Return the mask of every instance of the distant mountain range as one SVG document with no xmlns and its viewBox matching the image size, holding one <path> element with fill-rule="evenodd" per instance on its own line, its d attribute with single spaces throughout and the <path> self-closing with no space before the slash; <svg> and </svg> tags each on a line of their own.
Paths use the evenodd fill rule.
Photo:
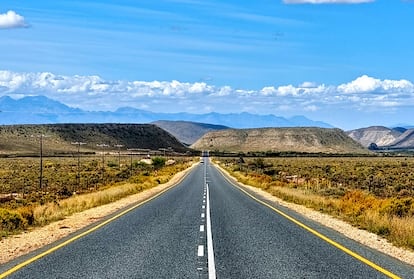
<svg viewBox="0 0 414 279">
<path fill-rule="evenodd" d="M 7 95 L 0 98 L 0 124 L 4 125 L 17 124 L 47 124 L 70 123 L 149 123 L 160 120 L 177 121 L 187 121 L 203 123 L 207 123 L 215 125 L 222 125 L 234 128 L 284 127 L 315 127 L 332 128 L 333 126 L 327 123 L 319 121 L 314 121 L 303 116 L 297 116 L 288 118 L 272 115 L 261 115 L 246 113 L 238 113 L 222 114 L 213 112 L 205 114 L 175 113 L 159 113 L 147 111 L 129 107 L 120 108 L 114 112 L 110 111 L 86 111 L 79 109 L 70 107 L 64 104 L 44 96 L 30 96 L 15 100 Z"/>
<path fill-rule="evenodd" d="M 373 149 L 414 149 L 414 128 L 406 129 L 408 128 L 402 127 L 391 128 L 380 126 L 371 126 L 373 127 L 362 128 L 354 130 L 348 131 L 347 133 L 350 137 L 359 142 L 364 146 Z"/>
</svg>

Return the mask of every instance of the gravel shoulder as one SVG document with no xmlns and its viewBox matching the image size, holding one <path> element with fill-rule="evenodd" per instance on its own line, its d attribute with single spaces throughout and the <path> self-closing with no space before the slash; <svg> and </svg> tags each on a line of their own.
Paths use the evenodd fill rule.
<svg viewBox="0 0 414 279">
<path fill-rule="evenodd" d="M 98 222 L 108 215 L 128 206 L 145 200 L 153 196 L 167 188 L 173 186 L 193 168 L 190 168 L 175 175 L 169 182 L 156 187 L 128 197 L 113 203 L 101 206 L 78 213 L 72 215 L 64 219 L 39 228 L 34 228 L 24 233 L 4 238 L 0 240 L 0 264 L 3 264 L 56 241 L 73 233 L 87 226 Z M 385 239 L 367 231 L 356 228 L 345 222 L 330 216 L 299 205 L 286 202 L 260 189 L 246 185 L 237 182 L 238 184 L 264 198 L 278 203 L 299 213 L 311 219 L 335 230 L 350 238 L 355 240 L 367 246 L 382 252 L 396 258 L 409 264 L 414 265 L 414 252 L 394 246 Z M 220 169 L 224 172 L 227 171 Z"/>
</svg>

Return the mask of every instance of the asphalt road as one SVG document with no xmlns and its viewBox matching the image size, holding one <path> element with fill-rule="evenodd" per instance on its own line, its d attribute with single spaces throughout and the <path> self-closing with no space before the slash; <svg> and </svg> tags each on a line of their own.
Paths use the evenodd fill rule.
<svg viewBox="0 0 414 279">
<path fill-rule="evenodd" d="M 389 272 L 402 278 L 414 278 L 414 268 L 350 240 L 335 232 L 275 204 L 270 204 L 275 208 L 284 212 L 299 222 L 321 233 L 336 243 L 344 246 L 361 256 L 364 260 L 359 260 L 284 217 L 272 209 L 256 201 L 231 184 L 214 166 L 207 162 L 198 166 L 178 185 L 156 198 L 97 230 L 17 270 L 6 278 L 213 278 L 212 273 L 219 278 L 390 278 L 382 272 Z M 380 272 L 363 261 L 372 262 L 380 267 Z M 10 268 L 9 264 L 0 268 L 0 274 Z M 26 259 L 19 259 L 11 264 L 15 264 Z M 209 232 L 213 241 L 209 242 Z"/>
</svg>

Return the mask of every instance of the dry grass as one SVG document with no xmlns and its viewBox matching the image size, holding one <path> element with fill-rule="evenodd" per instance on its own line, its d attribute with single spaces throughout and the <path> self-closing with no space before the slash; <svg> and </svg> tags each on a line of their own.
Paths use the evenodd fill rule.
<svg viewBox="0 0 414 279">
<path fill-rule="evenodd" d="M 384 237 L 394 244 L 405 248 L 414 249 L 414 198 L 382 198 L 374 196 L 373 194 L 362 190 L 348 190 L 342 197 L 322 195 L 314 192 L 312 188 L 300 187 L 294 183 L 284 183 L 280 181 L 273 181 L 264 175 L 253 173 L 244 173 L 222 165 L 220 165 L 239 181 L 245 184 L 262 189 L 277 197 L 289 202 L 303 205 L 321 212 L 327 213 L 346 221 L 357 227 L 374 233 Z"/>
<path fill-rule="evenodd" d="M 134 182 L 122 182 L 108 186 L 99 191 L 80 195 L 74 195 L 68 198 L 46 203 L 42 205 L 34 205 L 22 207 L 15 209 L 0 209 L 0 236 L 6 236 L 12 233 L 16 233 L 27 228 L 29 226 L 43 226 L 52 222 L 63 219 L 68 216 L 95 207 L 113 202 L 125 197 L 131 195 L 167 182 L 177 173 L 189 167 L 192 162 L 185 162 L 178 164 L 164 167 L 151 173 L 144 173 L 129 179 Z"/>
<path fill-rule="evenodd" d="M 167 182 L 175 173 L 185 168 L 184 166 L 179 167 L 175 166 L 171 166 L 157 171 L 157 175 L 151 176 L 141 176 L 141 183 L 122 183 L 115 186 L 108 187 L 108 188 L 101 191 L 72 197 L 56 202 L 51 203 L 35 208 L 33 212 L 36 225 L 44 225 L 53 221 L 59 220 L 74 213 L 78 212 L 101 205 L 110 203 L 125 197 L 159 185 L 159 184 Z"/>
<path fill-rule="evenodd" d="M 41 226 L 54 221 L 60 220 L 74 213 L 78 212 L 115 201 L 132 194 L 134 194 L 158 184 L 152 184 L 147 182 L 142 184 L 133 184 L 127 183 L 116 186 L 97 192 L 76 196 L 76 195 L 59 202 L 54 202 L 39 206 L 33 209 L 35 224 Z"/>
</svg>

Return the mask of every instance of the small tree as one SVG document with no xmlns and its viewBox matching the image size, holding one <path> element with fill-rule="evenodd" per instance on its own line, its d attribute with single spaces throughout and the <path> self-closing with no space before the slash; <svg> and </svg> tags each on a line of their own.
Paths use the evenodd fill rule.
<svg viewBox="0 0 414 279">
<path fill-rule="evenodd" d="M 154 168 L 157 169 L 158 169 L 162 168 L 165 164 L 166 161 L 165 158 L 161 157 L 156 157 L 152 159 Z"/>
<path fill-rule="evenodd" d="M 371 143 L 368 147 L 368 149 L 374 151 L 375 150 L 379 150 L 379 149 L 376 143 Z"/>
<path fill-rule="evenodd" d="M 257 169 L 263 170 L 265 167 L 265 163 L 263 159 L 264 158 L 257 158 L 254 160 L 254 164 Z"/>
</svg>

